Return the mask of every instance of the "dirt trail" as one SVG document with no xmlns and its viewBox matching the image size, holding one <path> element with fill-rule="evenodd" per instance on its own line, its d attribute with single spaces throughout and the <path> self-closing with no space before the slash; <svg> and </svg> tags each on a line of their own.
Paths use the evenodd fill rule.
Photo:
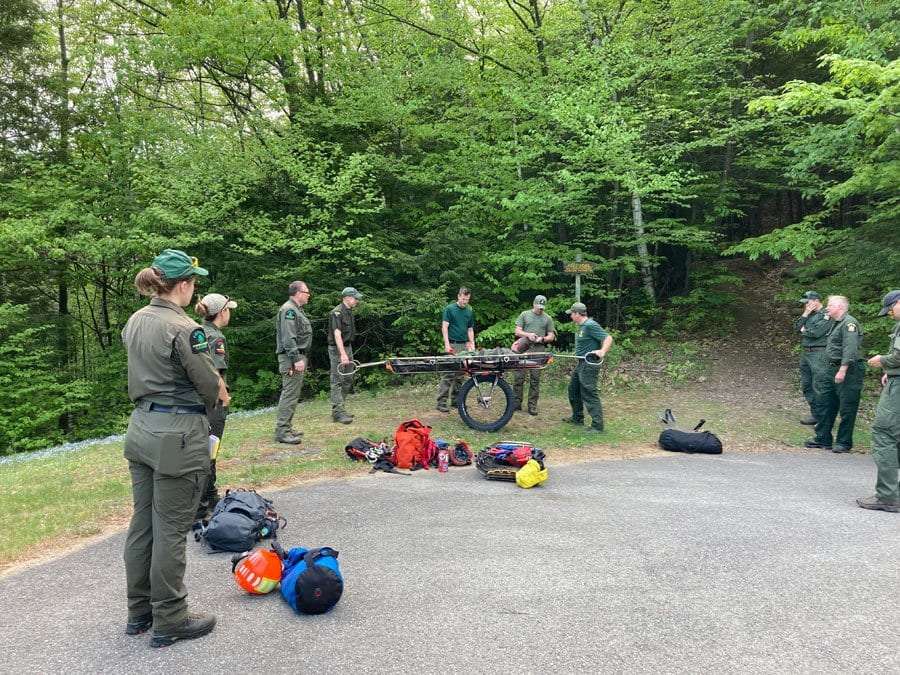
<svg viewBox="0 0 900 675">
<path fill-rule="evenodd" d="M 798 400 L 800 396 L 796 383 L 797 359 L 790 353 L 796 342 L 792 329 L 792 323 L 799 310 L 799 304 L 792 305 L 774 297 L 782 289 L 781 268 L 766 270 L 745 261 L 730 264 L 731 270 L 743 278 L 746 284 L 739 292 L 740 302 L 736 310 L 736 324 L 734 334 L 716 345 L 710 356 L 712 368 L 706 383 L 710 396 L 739 410 L 761 409 L 790 411 L 796 408 L 803 409 Z"/>
</svg>

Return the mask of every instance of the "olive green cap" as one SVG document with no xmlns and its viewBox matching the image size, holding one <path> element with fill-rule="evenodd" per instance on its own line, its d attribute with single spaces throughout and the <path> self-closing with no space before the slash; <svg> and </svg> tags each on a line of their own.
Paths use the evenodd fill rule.
<svg viewBox="0 0 900 675">
<path fill-rule="evenodd" d="M 818 292 L 810 291 L 805 292 L 799 301 L 801 303 L 806 303 L 813 300 L 821 300 L 821 296 Z"/>
<path fill-rule="evenodd" d="M 200 266 L 197 258 L 188 256 L 184 251 L 173 249 L 166 249 L 161 253 L 155 257 L 152 263 L 152 267 L 157 269 L 163 279 L 170 280 L 178 280 L 187 278 L 195 275 L 204 276 L 208 276 L 208 271 Z"/>
<path fill-rule="evenodd" d="M 587 308 L 584 303 L 576 302 L 565 312 L 568 314 L 577 313 L 583 315 L 587 315 Z"/>
<path fill-rule="evenodd" d="M 353 287 L 345 287 L 341 293 L 341 297 L 353 297 L 359 300 L 363 298 L 363 294 Z"/>
</svg>

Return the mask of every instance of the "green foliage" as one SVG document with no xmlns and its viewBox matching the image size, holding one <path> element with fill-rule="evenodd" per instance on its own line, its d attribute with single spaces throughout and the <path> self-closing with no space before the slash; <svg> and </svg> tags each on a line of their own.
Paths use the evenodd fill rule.
<svg viewBox="0 0 900 675">
<path fill-rule="evenodd" d="M 597 266 L 581 283 L 591 313 L 619 335 L 725 328 L 731 280 L 705 263 L 722 247 L 731 255 L 778 255 L 857 266 L 874 252 L 896 250 L 898 195 L 896 19 L 883 3 L 805 2 L 570 0 L 554 3 L 441 3 L 426 9 L 411 0 L 347 3 L 220 0 L 138 3 L 74 0 L 51 12 L 28 0 L 12 0 L 0 13 L 0 294 L 17 308 L 16 331 L 39 330 L 54 371 L 47 391 L 90 392 L 91 408 L 51 404 L 40 435 L 48 442 L 119 429 L 127 412 L 120 328 L 140 303 L 131 285 L 134 274 L 165 246 L 184 248 L 212 271 L 201 290 L 227 293 L 240 303 L 227 330 L 234 409 L 272 404 L 279 393 L 272 346 L 272 319 L 289 282 L 302 277 L 314 292 L 307 310 L 316 331 L 305 389 L 311 397 L 327 388 L 324 318 L 345 284 L 367 293 L 359 312 L 358 359 L 439 351 L 439 313 L 461 284 L 472 288 L 480 345 L 509 345 L 514 318 L 538 292 L 548 295 L 564 348 L 571 339 L 563 311 L 572 301 L 572 278 L 560 269 L 578 251 Z M 390 377 L 372 370 L 360 378 L 362 386 L 383 387 Z M 881 282 L 866 272 L 858 293 L 869 297 Z"/>
<path fill-rule="evenodd" d="M 30 326 L 27 317 L 27 307 L 8 304 L 0 304 L 0 411 L 0 455 L 38 448 L 63 440 L 58 423 L 60 417 L 84 410 L 88 407 L 88 384 L 82 381 L 65 382 L 59 373 L 48 367 L 51 362 L 52 350 L 48 345 L 49 331 L 46 326 Z"/>
<path fill-rule="evenodd" d="M 671 305 L 666 312 L 666 317 L 662 327 L 663 333 L 672 338 L 685 334 L 695 334 L 709 336 L 720 336 L 728 334 L 733 328 L 736 320 L 734 309 L 738 301 L 739 292 L 743 284 L 742 278 L 728 271 L 720 264 L 709 264 L 696 273 L 693 278 L 693 287 L 689 293 L 672 298 Z"/>
</svg>

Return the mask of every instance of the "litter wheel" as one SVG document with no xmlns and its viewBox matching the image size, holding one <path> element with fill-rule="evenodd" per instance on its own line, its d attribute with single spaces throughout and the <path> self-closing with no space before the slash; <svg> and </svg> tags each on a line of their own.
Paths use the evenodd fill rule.
<svg viewBox="0 0 900 675">
<path fill-rule="evenodd" d="M 498 373 L 474 375 L 463 384 L 458 395 L 458 413 L 467 426 L 477 431 L 490 432 L 499 430 L 505 426 L 514 414 L 515 400 L 512 388 Z"/>
</svg>

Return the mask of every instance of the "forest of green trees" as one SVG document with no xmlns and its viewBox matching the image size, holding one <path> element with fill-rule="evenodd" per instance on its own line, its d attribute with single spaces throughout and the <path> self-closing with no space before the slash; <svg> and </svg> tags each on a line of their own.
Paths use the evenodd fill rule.
<svg viewBox="0 0 900 675">
<path fill-rule="evenodd" d="M 620 332 L 658 331 L 675 339 L 685 331 L 701 331 L 730 299 L 736 280 L 722 262 L 732 256 L 795 258 L 792 284 L 848 294 L 860 319 L 869 319 L 882 293 L 897 285 L 900 262 L 900 13 L 889 0 L 40 0 L 4 0 L 0 5 L 0 454 L 119 431 L 129 408 L 120 331 L 129 314 L 144 302 L 133 290 L 133 275 L 164 247 L 184 248 L 212 272 L 200 292 L 219 291 L 239 301 L 229 333 L 235 407 L 265 406 L 277 398 L 272 319 L 291 279 L 305 279 L 314 293 L 308 309 L 317 333 L 313 364 L 324 365 L 324 317 L 346 284 L 363 290 L 358 355 L 433 353 L 439 347 L 438 313 L 461 283 L 470 287 L 483 344 L 508 343 L 513 319 L 538 291 L 547 295 L 554 314 L 572 301 L 571 280 L 560 268 L 578 250 L 598 267 L 584 282 L 583 297 L 600 322 Z"/>
</svg>

